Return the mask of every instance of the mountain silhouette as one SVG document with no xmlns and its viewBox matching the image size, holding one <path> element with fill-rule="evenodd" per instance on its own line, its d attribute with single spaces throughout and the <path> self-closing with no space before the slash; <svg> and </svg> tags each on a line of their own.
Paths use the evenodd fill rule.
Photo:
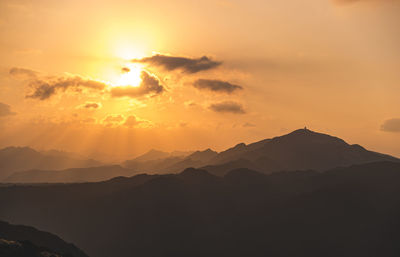
<svg viewBox="0 0 400 257">
<path fill-rule="evenodd" d="M 197 151 L 187 156 L 160 158 L 156 160 L 140 161 L 136 160 L 126 161 L 123 166 L 129 168 L 134 169 L 140 172 L 157 173 L 176 173 L 190 167 L 205 169 L 214 174 L 219 176 L 223 176 L 232 169 L 244 168 L 253 169 L 261 172 L 268 173 L 286 170 L 305 170 L 309 169 L 318 170 L 325 170 L 343 166 L 381 161 L 400 161 L 399 159 L 391 156 L 369 151 L 358 145 L 351 145 L 339 138 L 305 129 L 298 129 L 288 134 L 270 139 L 266 139 L 250 144 L 239 143 L 233 147 L 219 153 L 208 149 L 204 151 Z M 163 157 L 159 153 L 157 157 Z"/>
<path fill-rule="evenodd" d="M 19 225 L 13 225 L 3 221 L 0 221 L 0 256 L 5 257 L 35 257 L 33 256 L 44 257 L 56 256 L 65 257 L 88 257 L 85 253 L 73 245 L 64 241 L 57 236 L 46 232 L 40 231 L 32 227 Z"/>
<path fill-rule="evenodd" d="M 305 129 L 298 129 L 286 135 L 264 140 L 247 145 L 241 143 L 234 147 L 220 153 L 208 163 L 208 165 L 202 168 L 208 170 L 214 174 L 222 176 L 234 168 L 248 168 L 267 173 L 285 170 L 305 170 L 309 169 L 318 170 L 325 170 L 337 167 L 344 166 L 382 161 L 400 161 L 399 159 L 391 156 L 369 151 L 358 145 L 349 145 L 343 140 L 339 138 Z"/>
<path fill-rule="evenodd" d="M 187 152 L 175 152 L 169 153 L 156 150 L 152 150 L 132 160 L 128 160 L 120 165 L 126 169 L 114 166 L 94 167 L 83 169 L 70 169 L 57 172 L 49 171 L 51 166 L 65 166 L 67 162 L 63 158 L 59 164 L 59 152 L 53 152 L 52 157 L 46 156 L 44 161 L 37 152 L 31 149 L 23 149 L 23 152 L 30 152 L 30 154 L 17 154 L 18 158 L 11 158 L 4 162 L 21 168 L 21 162 L 25 166 L 46 166 L 46 168 L 27 169 L 17 173 L 3 177 L 3 182 L 18 182 L 33 183 L 56 182 L 91 182 L 109 179 L 115 176 L 131 176 L 136 173 L 148 173 L 157 174 L 176 173 L 191 167 L 204 169 L 215 175 L 223 176 L 233 169 L 247 168 L 265 173 L 293 170 L 306 170 L 310 169 L 320 171 L 345 166 L 382 161 L 400 161 L 394 157 L 366 150 L 359 145 L 351 145 L 339 138 L 305 129 L 299 129 L 285 135 L 248 144 L 240 143 L 233 147 L 219 153 L 209 149 L 203 151 Z M 76 165 L 83 164 L 69 160 Z M 93 163 L 83 163 L 84 167 Z M 39 155 L 39 157 L 28 157 L 33 155 Z"/>
<path fill-rule="evenodd" d="M 70 154 L 61 152 L 49 151 L 51 152 L 40 152 L 28 147 L 8 147 L 0 150 L 0 181 L 6 178 L 15 172 L 34 169 L 53 170 L 58 170 L 70 168 L 79 168 L 86 167 L 99 166 L 102 164 L 96 160 L 77 159 Z"/>
<path fill-rule="evenodd" d="M 178 172 L 190 167 L 194 167 L 197 168 L 202 166 L 208 163 L 211 159 L 215 157 L 218 153 L 208 148 L 209 149 L 207 149 L 203 151 L 197 151 L 191 154 L 182 160 L 175 163 L 171 165 L 165 167 L 159 168 L 159 170 L 163 170 L 165 172 Z"/>
<path fill-rule="evenodd" d="M 147 161 L 156 160 L 165 158 L 170 157 L 170 153 L 157 150 L 153 149 L 151 149 L 151 150 L 140 156 L 139 156 L 132 160 L 135 161 L 142 162 Z"/>
<path fill-rule="evenodd" d="M 400 225 L 398 219 L 400 212 L 400 163 L 384 161 L 336 168 L 324 172 L 308 170 L 278 172 L 267 174 L 244 168 L 232 170 L 222 177 L 213 175 L 202 169 L 187 169 L 177 174 L 153 175 L 142 174 L 127 178 L 119 177 L 97 183 L 0 186 L 0 218 L 18 223 L 29 224 L 41 229 L 55 233 L 79 246 L 92 257 L 165 256 L 231 256 L 279 256 L 315 257 L 326 256 L 362 257 L 369 256 L 393 257 L 399 255 Z M 344 145 L 340 140 L 334 139 L 338 145 Z"/>
<path fill-rule="evenodd" d="M 121 166 L 132 169 L 139 170 L 142 172 L 157 172 L 161 173 L 166 170 L 166 168 L 179 162 L 185 159 L 185 157 L 192 154 L 192 152 L 174 151 L 170 153 L 156 150 L 152 149 L 144 154 L 133 159 L 123 162 Z"/>
</svg>

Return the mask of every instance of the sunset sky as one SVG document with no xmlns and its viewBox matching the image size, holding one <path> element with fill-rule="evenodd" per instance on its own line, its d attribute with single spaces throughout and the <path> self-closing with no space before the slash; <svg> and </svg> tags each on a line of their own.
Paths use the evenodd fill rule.
<svg viewBox="0 0 400 257">
<path fill-rule="evenodd" d="M 371 150 L 400 156 L 400 1 L 394 0 L 182 0 L 156 1 L 117 0 L 103 1 L 1 0 L 0 5 L 0 146 L 30 146 L 38 150 L 55 149 L 76 152 L 101 159 L 129 158 L 154 148 L 165 151 L 180 150 L 202 150 L 209 147 L 219 151 L 241 142 L 247 143 L 284 134 L 305 126 L 312 130 L 337 136 L 352 144 L 357 143 Z"/>
</svg>

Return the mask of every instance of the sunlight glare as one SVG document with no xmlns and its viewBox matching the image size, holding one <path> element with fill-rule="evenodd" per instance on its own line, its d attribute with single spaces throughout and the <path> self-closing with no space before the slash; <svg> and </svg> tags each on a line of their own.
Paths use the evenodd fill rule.
<svg viewBox="0 0 400 257">
<path fill-rule="evenodd" d="M 141 75 L 142 69 L 139 65 L 135 65 L 131 64 L 132 65 L 127 65 L 127 68 L 129 68 L 129 71 L 125 72 L 122 74 L 121 74 L 117 84 L 119 85 L 117 86 L 131 86 L 136 87 L 140 86 L 141 80 L 142 82 Z"/>
</svg>

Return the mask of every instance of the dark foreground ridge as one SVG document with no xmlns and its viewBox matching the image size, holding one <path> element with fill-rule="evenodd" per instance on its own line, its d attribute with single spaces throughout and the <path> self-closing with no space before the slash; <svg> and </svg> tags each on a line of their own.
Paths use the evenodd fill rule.
<svg viewBox="0 0 400 257">
<path fill-rule="evenodd" d="M 40 231 L 32 227 L 17 225 L 13 225 L 6 222 L 0 221 L 0 256 L 3 257 L 87 257 L 87 255 L 72 244 L 67 243 L 58 237 L 50 233 Z"/>
<path fill-rule="evenodd" d="M 120 257 L 141 256 L 162 257 L 166 256 L 185 257 L 227 256 L 282 257 L 294 256 L 299 257 L 363 257 L 367 256 L 396 257 L 400 255 L 400 221 L 400 164 L 393 162 L 376 162 L 319 172 L 313 171 L 281 172 L 268 175 L 247 169 L 233 170 L 223 177 L 212 175 L 205 170 L 189 169 L 179 174 L 161 175 L 140 175 L 129 178 L 121 177 L 104 182 L 79 184 L 32 186 L 16 186 L 0 187 L 0 218 L 22 224 L 29 224 L 41 229 L 55 233 L 79 246 L 92 257 L 103 257 L 116 256 Z"/>
</svg>

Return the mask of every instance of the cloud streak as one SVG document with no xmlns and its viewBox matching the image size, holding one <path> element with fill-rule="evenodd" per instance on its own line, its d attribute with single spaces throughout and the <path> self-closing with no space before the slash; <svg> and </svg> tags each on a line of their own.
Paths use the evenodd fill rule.
<svg viewBox="0 0 400 257">
<path fill-rule="evenodd" d="M 234 92 L 235 91 L 244 89 L 243 88 L 243 87 L 238 85 L 232 84 L 228 82 L 219 80 L 199 79 L 194 82 L 193 86 L 198 89 L 201 90 L 207 90 L 220 93 L 226 93 L 230 94 Z"/>
<path fill-rule="evenodd" d="M 156 95 L 160 94 L 164 91 L 165 91 L 164 87 L 163 87 L 157 77 L 154 76 L 145 71 L 142 71 L 141 76 L 142 81 L 138 87 L 127 86 L 113 87 L 110 92 L 112 97 L 131 97 L 133 98 L 140 97 L 148 95 Z"/>
<path fill-rule="evenodd" d="M 144 63 L 153 66 L 161 67 L 168 71 L 181 70 L 188 73 L 196 73 L 202 71 L 213 69 L 221 65 L 221 62 L 212 60 L 210 57 L 205 56 L 198 58 L 193 58 L 181 57 L 162 55 L 154 55 L 154 56 L 142 58 L 143 59 L 135 59 L 131 62 L 140 63 Z"/>
<path fill-rule="evenodd" d="M 214 103 L 209 106 L 209 109 L 215 112 L 222 113 L 227 113 L 242 114 L 246 113 L 243 106 L 239 103 L 232 101 L 223 101 L 225 102 Z"/>
</svg>

